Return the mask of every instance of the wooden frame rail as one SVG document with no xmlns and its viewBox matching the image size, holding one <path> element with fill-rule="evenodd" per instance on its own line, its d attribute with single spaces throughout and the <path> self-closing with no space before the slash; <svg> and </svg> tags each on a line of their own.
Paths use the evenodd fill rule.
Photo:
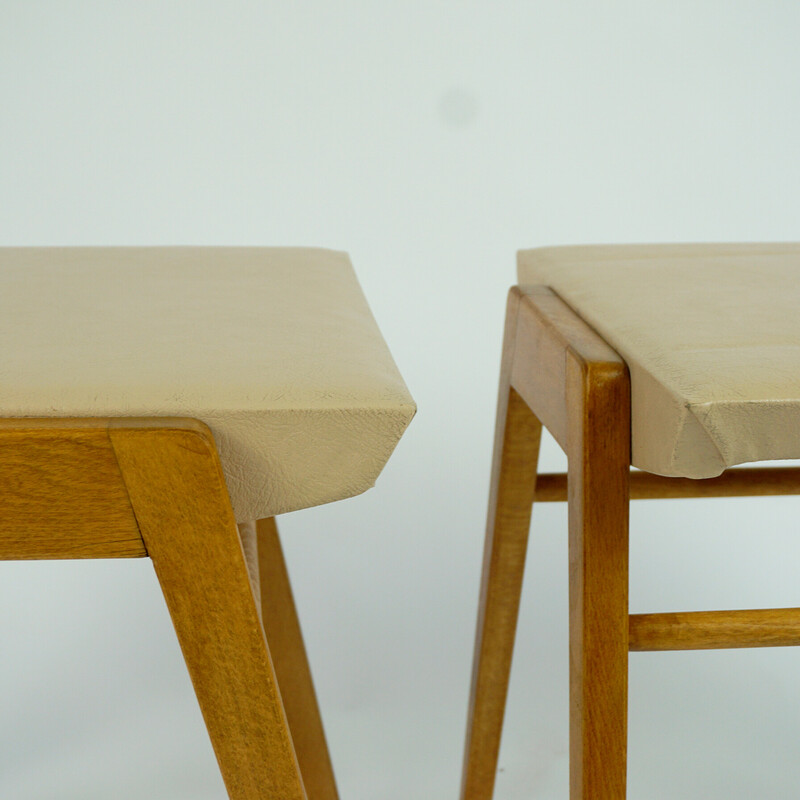
<svg viewBox="0 0 800 800">
<path fill-rule="evenodd" d="M 775 467 L 757 468 L 734 468 L 717 477 L 705 479 L 694 479 L 667 477 L 636 470 L 630 472 L 630 500 L 718 497 L 800 495 L 800 467 Z M 540 473 L 536 479 L 535 502 L 559 502 L 568 500 L 567 473 Z"/>
<path fill-rule="evenodd" d="M 92 418 L 79 419 L 1 418 L 0 423 L 0 560 L 33 559 L 143 557 L 148 555 L 110 434 L 111 420 Z M 152 425 L 186 427 L 186 420 L 162 420 Z M 143 421 L 131 418 L 131 425 L 141 425 Z"/>
<path fill-rule="evenodd" d="M 629 650 L 634 651 L 652 651 L 790 646 L 800 645 L 800 608 L 690 612 L 629 615 Z"/>
</svg>

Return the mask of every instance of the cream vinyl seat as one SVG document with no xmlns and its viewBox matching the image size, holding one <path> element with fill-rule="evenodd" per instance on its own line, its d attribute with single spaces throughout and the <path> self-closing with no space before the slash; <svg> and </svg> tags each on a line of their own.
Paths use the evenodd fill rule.
<svg viewBox="0 0 800 800">
<path fill-rule="evenodd" d="M 675 245 L 585 246 L 522 250 L 517 258 L 519 283 L 549 285 L 623 357 L 630 371 L 632 415 L 632 465 L 660 475 L 709 478 L 738 463 L 800 457 L 800 244 L 681 244 Z"/>
<path fill-rule="evenodd" d="M 371 314 L 346 253 L 308 248 L 0 248 L 0 417 L 72 417 L 189 416 L 207 423 L 214 435 L 236 518 L 240 521 L 266 517 L 355 495 L 371 487 L 414 413 L 414 404 Z"/>
<path fill-rule="evenodd" d="M 0 559 L 150 557 L 161 585 L 228 792 L 236 800 L 337 800 L 338 794 L 274 515 L 355 495 L 372 486 L 416 410 L 370 311 L 345 253 L 305 248 L 8 248 L 0 249 Z"/>
<path fill-rule="evenodd" d="M 693 244 L 559 247 L 520 251 L 518 259 L 519 284 L 509 294 L 463 777 L 461 800 L 490 800 L 493 793 L 533 501 L 567 501 L 569 525 L 570 733 L 570 800 L 622 800 L 626 797 L 628 652 L 633 651 L 800 645 L 800 608 L 631 614 L 628 607 L 629 501 L 645 499 L 800 494 L 799 466 L 730 467 L 747 462 L 800 458 L 800 244 Z M 538 474 L 537 462 L 542 428 L 547 428 L 568 457 L 567 474 Z"/>
</svg>

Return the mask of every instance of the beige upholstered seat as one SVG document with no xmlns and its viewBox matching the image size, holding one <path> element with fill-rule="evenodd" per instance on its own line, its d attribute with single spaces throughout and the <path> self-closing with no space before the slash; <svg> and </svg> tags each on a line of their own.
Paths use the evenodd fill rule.
<svg viewBox="0 0 800 800">
<path fill-rule="evenodd" d="M 536 249 L 519 252 L 519 283 L 549 285 L 622 356 L 630 368 L 632 401 L 632 461 L 635 467 L 664 475 L 700 478 L 715 476 L 733 464 L 762 460 L 800 457 L 800 244 L 701 245 L 586 246 Z"/>
<path fill-rule="evenodd" d="M 372 485 L 414 413 L 414 405 L 371 314 L 345 253 L 317 249 L 277 248 L 0 248 L 0 417 L 187 416 L 205 421 L 214 433 L 237 520 L 261 518 L 354 495 Z"/>
</svg>

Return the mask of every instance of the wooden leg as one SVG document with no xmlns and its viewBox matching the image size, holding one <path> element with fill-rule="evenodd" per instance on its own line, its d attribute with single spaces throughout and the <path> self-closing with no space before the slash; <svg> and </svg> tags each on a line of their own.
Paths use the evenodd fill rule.
<svg viewBox="0 0 800 800">
<path fill-rule="evenodd" d="M 498 412 L 497 441 L 494 460 L 474 660 L 461 795 L 462 800 L 489 800 L 493 793 L 519 605 L 534 492 L 541 431 L 541 424 L 515 390 L 509 388 Z"/>
<path fill-rule="evenodd" d="M 630 401 L 628 380 L 624 365 L 584 361 L 568 350 L 567 376 L 569 486 L 570 679 L 570 800 L 624 800 L 626 789 L 628 617 L 628 520 L 630 445 Z"/>
<path fill-rule="evenodd" d="M 305 648 L 276 524 L 274 518 L 260 520 L 255 524 L 259 581 L 258 590 L 264 628 L 303 780 L 309 800 L 338 800 L 336 785 Z"/>
<path fill-rule="evenodd" d="M 195 429 L 153 430 L 120 427 L 109 432 L 142 536 L 164 593 L 229 795 L 234 800 L 307 800 L 277 684 L 275 673 L 254 598 L 242 548 L 213 439 L 198 423 Z"/>
</svg>

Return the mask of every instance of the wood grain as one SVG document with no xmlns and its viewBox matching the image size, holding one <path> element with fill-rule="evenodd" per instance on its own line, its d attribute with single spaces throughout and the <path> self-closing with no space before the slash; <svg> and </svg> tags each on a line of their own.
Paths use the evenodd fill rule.
<svg viewBox="0 0 800 800">
<path fill-rule="evenodd" d="M 543 422 L 568 454 L 570 483 L 571 800 L 618 800 L 625 795 L 628 628 L 627 586 L 628 478 L 630 467 L 630 393 L 627 369 L 618 355 L 551 290 L 540 287 L 514 287 L 509 294 L 490 506 L 461 800 L 487 800 L 492 796 L 530 516 L 521 505 L 533 502 L 540 427 Z"/>
<path fill-rule="evenodd" d="M 566 452 L 568 446 L 567 435 L 569 424 L 566 401 L 566 366 L 565 353 L 571 348 L 587 360 L 601 362 L 619 357 L 557 294 L 547 287 L 528 286 L 512 288 L 510 293 L 519 297 L 515 351 L 511 375 L 511 384 L 525 400 L 542 423 Z"/>
<path fill-rule="evenodd" d="M 706 479 L 695 479 L 667 477 L 636 470 L 630 473 L 630 500 L 757 496 L 800 495 L 800 468 L 791 467 L 742 468 L 738 467 L 727 471 L 718 477 Z M 538 475 L 535 500 L 539 502 L 558 502 L 567 500 L 567 473 L 542 473 Z"/>
<path fill-rule="evenodd" d="M 138 429 L 125 423 L 110 427 L 110 435 L 146 546 L 165 596 L 228 792 L 232 800 L 305 800 L 306 796 L 291 740 L 270 655 L 253 594 L 241 544 L 213 439 L 203 424 L 189 420 L 169 426 L 143 422 Z"/>
<path fill-rule="evenodd" d="M 0 559 L 41 559 L 139 557 L 147 555 L 107 431 L 108 420 L 98 419 L 25 419 L 0 419 Z"/>
<path fill-rule="evenodd" d="M 489 518 L 461 800 L 488 800 L 492 795 L 525 552 L 525 518 L 518 504 L 522 499 L 569 502 L 570 684 L 570 800 L 623 800 L 626 793 L 628 651 L 632 650 L 762 646 L 800 644 L 800 609 L 646 615 L 628 615 L 628 512 L 630 499 L 800 494 L 800 468 L 736 468 L 710 480 L 668 478 L 630 469 L 630 382 L 625 362 L 562 300 L 547 287 L 516 287 L 510 291 Z M 513 454 L 525 437 L 510 433 L 526 418 L 544 424 L 568 455 L 568 474 L 534 476 L 535 454 L 517 458 Z M 507 501 L 514 510 L 514 524 L 503 521 L 502 510 Z M 506 556 L 499 547 L 504 538 L 515 544 Z M 517 487 L 505 495 L 502 486 Z"/>
<path fill-rule="evenodd" d="M 629 647 L 631 651 L 652 651 L 789 646 L 800 645 L 800 608 L 688 612 L 631 615 L 629 621 Z"/>
<path fill-rule="evenodd" d="M 338 800 L 338 793 L 305 647 L 275 520 L 270 518 L 256 522 L 260 594 L 263 624 L 304 784 L 309 800 Z"/>
<path fill-rule="evenodd" d="M 567 349 L 567 379 L 569 490 L 570 716 L 570 800 L 620 800 L 626 793 L 628 645 L 628 487 L 630 467 L 630 388 L 627 367 L 613 351 L 601 360 L 596 360 L 596 347 L 588 357 L 575 346 Z"/>
<path fill-rule="evenodd" d="M 469 709 L 461 792 L 462 800 L 488 800 L 493 792 L 516 628 L 535 484 L 541 425 L 517 392 L 509 386 L 516 336 L 516 316 L 520 294 L 512 292 L 509 297 L 501 374 L 492 475 Z"/>
</svg>

